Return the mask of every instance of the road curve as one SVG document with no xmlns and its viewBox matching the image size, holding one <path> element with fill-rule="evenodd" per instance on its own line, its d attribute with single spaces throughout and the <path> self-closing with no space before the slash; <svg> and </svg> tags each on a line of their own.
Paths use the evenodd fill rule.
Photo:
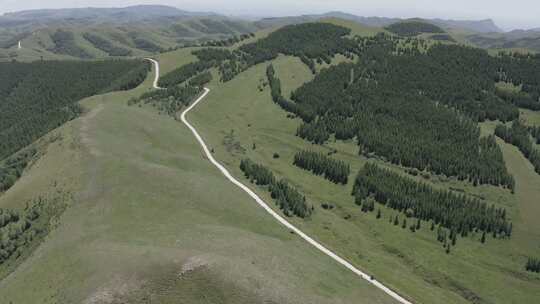
<svg viewBox="0 0 540 304">
<path fill-rule="evenodd" d="M 151 58 L 144 58 L 144 59 L 149 61 L 152 62 L 155 68 L 155 77 L 153 83 L 153 88 L 157 89 L 161 89 L 158 85 L 160 74 L 159 62 Z"/>
<path fill-rule="evenodd" d="M 199 97 L 186 109 L 181 113 L 181 120 L 191 131 L 203 149 L 206 156 L 211 163 L 220 170 L 225 177 L 231 182 L 240 188 L 256 201 L 260 207 L 261 207 L 284 226 L 295 233 L 310 244 L 322 252 L 360 277 L 381 290 L 401 304 L 412 304 L 412 303 L 381 283 L 360 270 L 344 259 L 339 256 L 316 241 L 286 220 L 286 219 L 276 212 L 253 191 L 230 174 L 228 170 L 215 159 L 202 138 L 194 127 L 186 120 L 186 115 L 209 94 L 210 90 L 204 87 L 204 93 Z M 156 72 L 159 72 L 159 63 L 153 59 L 149 59 L 156 67 Z M 155 84 L 159 78 L 159 74 L 157 74 Z M 154 87 L 158 88 L 156 84 Z"/>
</svg>

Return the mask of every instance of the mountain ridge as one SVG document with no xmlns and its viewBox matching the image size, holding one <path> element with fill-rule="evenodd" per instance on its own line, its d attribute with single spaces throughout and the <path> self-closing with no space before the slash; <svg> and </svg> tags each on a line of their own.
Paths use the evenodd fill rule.
<svg viewBox="0 0 540 304">
<path fill-rule="evenodd" d="M 288 24 L 315 21 L 326 18 L 339 18 L 360 23 L 372 27 L 384 27 L 399 22 L 410 20 L 421 20 L 432 23 L 447 29 L 456 29 L 473 31 L 478 33 L 503 32 L 503 30 L 497 26 L 492 19 L 476 20 L 456 20 L 446 19 L 406 18 L 397 18 L 370 16 L 371 17 L 360 16 L 339 11 L 332 11 L 327 13 L 321 14 L 295 16 L 277 17 L 264 18 L 258 21 L 259 24 L 274 24 L 277 22 L 284 22 Z"/>
<path fill-rule="evenodd" d="M 134 6 L 106 8 L 100 7 L 26 10 L 6 13 L 0 16 L 0 26 L 18 26 L 25 23 L 35 23 L 57 21 L 65 21 L 97 18 L 101 22 L 122 23 L 163 18 L 180 18 L 210 16 L 222 16 L 213 12 L 199 12 L 183 10 L 172 6 L 162 5 L 136 5 Z M 407 18 L 396 18 L 372 16 L 360 16 L 340 11 L 331 11 L 323 14 L 308 14 L 296 16 L 258 18 L 255 22 L 264 25 L 272 26 L 277 23 L 282 24 L 289 24 L 314 21 L 330 17 L 334 17 L 357 22 L 374 27 L 384 27 L 397 22 L 408 20 Z M 419 18 L 447 29 L 471 30 L 480 33 L 503 32 L 492 19 L 474 20 L 456 20 L 435 18 L 433 19 Z M 246 19 L 239 16 L 235 18 Z"/>
</svg>

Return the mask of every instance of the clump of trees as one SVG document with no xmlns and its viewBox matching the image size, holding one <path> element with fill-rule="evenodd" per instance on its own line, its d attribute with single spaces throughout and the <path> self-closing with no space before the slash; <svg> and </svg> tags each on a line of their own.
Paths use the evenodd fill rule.
<svg viewBox="0 0 540 304">
<path fill-rule="evenodd" d="M 189 79 L 188 85 L 194 87 L 203 87 L 211 81 L 213 77 L 209 70 L 194 77 L 190 80 Z"/>
<path fill-rule="evenodd" d="M 409 217 L 415 217 L 423 221 L 431 221 L 451 231 L 451 239 L 456 233 L 466 237 L 469 233 L 478 231 L 488 233 L 492 233 L 494 237 L 510 237 L 512 233 L 512 225 L 506 216 L 506 210 L 489 205 L 479 199 L 467 197 L 463 194 L 456 194 L 450 191 L 436 189 L 424 183 L 416 181 L 393 172 L 388 169 L 384 169 L 372 163 L 368 163 L 360 171 L 356 179 L 353 191 L 357 204 L 363 205 L 364 201 L 372 198 L 381 204 L 404 213 Z M 370 211 L 374 209 L 370 207 Z"/>
<path fill-rule="evenodd" d="M 525 268 L 527 271 L 540 273 L 540 259 L 536 258 L 528 258 Z"/>
<path fill-rule="evenodd" d="M 174 117 L 179 110 L 185 106 L 189 105 L 194 100 L 196 96 L 200 95 L 203 89 L 202 86 L 181 85 L 159 90 L 155 90 L 144 93 L 140 98 L 132 99 L 127 103 L 130 105 L 141 103 L 150 104 L 157 109 L 169 115 Z"/>
<path fill-rule="evenodd" d="M 241 160 L 240 168 L 251 182 L 261 186 L 267 186 L 272 198 L 276 201 L 276 203 L 284 213 L 287 216 L 292 216 L 294 215 L 303 218 L 309 217 L 313 211 L 313 207 L 308 204 L 304 195 L 301 194 L 298 190 L 293 187 L 285 180 L 277 180 L 271 171 L 267 168 L 248 159 Z"/>
<path fill-rule="evenodd" d="M 509 128 L 504 125 L 498 125 L 495 130 L 495 134 L 506 142 L 518 147 L 525 157 L 532 163 L 534 167 L 536 172 L 540 174 L 540 151 L 534 147 L 529 130 L 521 121 L 517 120 L 513 122 L 511 127 Z"/>
<path fill-rule="evenodd" d="M 238 36 L 234 36 L 227 39 L 217 40 L 213 40 L 202 43 L 201 46 L 210 47 L 227 47 L 243 41 L 247 39 L 255 37 L 255 33 L 246 33 Z"/>
<path fill-rule="evenodd" d="M 28 248 L 36 241 L 42 238 L 47 234 L 50 218 L 63 210 L 59 205 L 58 199 L 46 199 L 41 197 L 29 202 L 24 210 L 19 211 L 8 209 L 4 209 L 0 208 L 0 266 L 7 261 L 13 258 L 18 258 L 25 253 Z"/>
<path fill-rule="evenodd" d="M 312 172 L 316 175 L 320 175 L 336 184 L 347 184 L 350 171 L 350 166 L 343 161 L 332 159 L 324 154 L 311 151 L 301 151 L 295 154 L 293 164 L 301 168 Z"/>
<path fill-rule="evenodd" d="M 272 100 L 277 104 L 283 109 L 288 112 L 294 113 L 300 117 L 305 121 L 312 121 L 315 117 L 315 113 L 312 112 L 303 108 L 299 105 L 286 99 L 282 94 L 281 85 L 280 79 L 276 77 L 274 68 L 271 63 L 267 68 L 266 72 L 270 87 Z M 325 139 L 319 143 L 323 143 L 327 138 L 325 138 Z"/>
<path fill-rule="evenodd" d="M 251 183 L 262 186 L 267 186 L 276 183 L 276 180 L 272 172 L 267 168 L 261 165 L 255 163 L 249 159 L 243 159 L 240 164 L 240 169 L 244 172 L 245 176 L 249 179 Z"/>
<path fill-rule="evenodd" d="M 5 192 L 14 185 L 17 180 L 21 177 L 22 173 L 27 166 L 30 161 L 34 158 L 38 151 L 34 148 L 28 148 L 20 152 L 7 158 L 3 163 L 0 163 L 0 193 Z"/>
<path fill-rule="evenodd" d="M 110 60 L 97 62 L 65 61 L 49 61 L 26 63 L 11 62 L 7 63 L 0 63 L 0 159 L 3 159 L 26 146 L 53 129 L 78 116 L 81 112 L 78 101 L 86 97 L 115 90 L 127 90 L 135 87 L 144 81 L 150 68 L 149 63 L 139 60 Z"/>
</svg>

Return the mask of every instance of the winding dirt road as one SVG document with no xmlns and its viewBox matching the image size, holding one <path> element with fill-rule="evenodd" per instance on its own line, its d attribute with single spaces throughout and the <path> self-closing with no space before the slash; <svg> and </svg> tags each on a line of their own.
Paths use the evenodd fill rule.
<svg viewBox="0 0 540 304">
<path fill-rule="evenodd" d="M 211 163 L 220 170 L 225 177 L 231 182 L 240 188 L 256 201 L 260 207 L 261 207 L 281 224 L 291 231 L 295 233 L 310 244 L 322 252 L 360 277 L 381 290 L 401 304 L 412 304 L 412 303 L 381 283 L 360 270 L 344 259 L 339 256 L 316 241 L 286 220 L 286 219 L 276 212 L 254 192 L 250 188 L 243 184 L 230 174 L 228 170 L 215 159 L 202 138 L 194 127 L 186 120 L 186 115 L 202 101 L 210 92 L 209 88 L 204 88 L 204 93 L 187 108 L 181 113 L 181 120 L 191 131 L 203 149 L 206 156 Z M 159 64 L 155 59 L 146 58 L 155 64 L 156 76 L 154 82 L 154 88 L 159 89 L 158 85 L 159 75 Z"/>
</svg>

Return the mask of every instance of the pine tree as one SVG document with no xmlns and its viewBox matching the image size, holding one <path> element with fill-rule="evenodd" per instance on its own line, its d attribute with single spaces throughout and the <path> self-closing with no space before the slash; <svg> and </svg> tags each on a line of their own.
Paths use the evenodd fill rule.
<svg viewBox="0 0 540 304">
<path fill-rule="evenodd" d="M 399 223 L 399 219 L 397 214 L 394 219 L 394 224 L 396 227 Z"/>
<path fill-rule="evenodd" d="M 481 241 L 481 243 L 485 243 L 486 239 L 486 233 L 485 230 L 482 234 Z"/>
<path fill-rule="evenodd" d="M 406 218 L 403 219 L 402 227 L 404 230 L 407 226 L 407 223 Z"/>
<path fill-rule="evenodd" d="M 380 207 L 377 212 L 376 218 L 379 219 L 380 219 L 382 215 L 381 216 L 381 212 Z"/>
</svg>

